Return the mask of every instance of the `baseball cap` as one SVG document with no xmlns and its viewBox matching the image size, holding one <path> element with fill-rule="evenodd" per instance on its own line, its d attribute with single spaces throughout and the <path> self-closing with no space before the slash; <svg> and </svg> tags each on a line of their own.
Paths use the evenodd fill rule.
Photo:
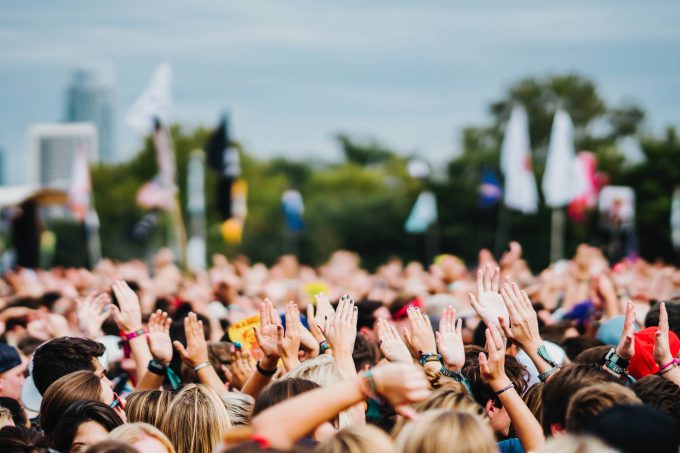
<svg viewBox="0 0 680 453">
<path fill-rule="evenodd" d="M 22 364 L 22 361 L 15 347 L 0 342 L 0 373 L 3 373 Z"/>
</svg>

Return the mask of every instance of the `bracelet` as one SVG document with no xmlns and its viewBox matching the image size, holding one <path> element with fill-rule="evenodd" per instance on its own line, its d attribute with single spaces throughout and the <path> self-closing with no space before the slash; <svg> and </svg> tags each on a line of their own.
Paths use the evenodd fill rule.
<svg viewBox="0 0 680 453">
<path fill-rule="evenodd" d="M 463 384 L 466 388 L 471 397 L 473 395 L 470 384 L 468 380 L 461 372 L 447 369 L 443 364 L 440 371 L 443 375 L 451 378 L 455 381 Z"/>
<path fill-rule="evenodd" d="M 441 354 L 437 353 L 421 353 L 420 360 L 419 358 L 419 363 L 423 366 L 428 362 L 440 362 L 441 364 L 442 358 Z"/>
<path fill-rule="evenodd" d="M 498 396 L 507 391 L 513 388 L 514 388 L 514 384 L 510 383 L 509 385 L 497 391 L 494 391 L 494 393 L 497 397 Z"/>
<path fill-rule="evenodd" d="M 167 366 L 153 359 L 149 362 L 149 363 L 147 368 L 149 372 L 161 376 L 165 376 L 166 374 Z"/>
<path fill-rule="evenodd" d="M 193 369 L 194 372 L 197 372 L 202 369 L 208 367 L 212 366 L 210 362 L 208 361 L 204 361 L 206 362 L 202 362 L 195 366 Z"/>
<path fill-rule="evenodd" d="M 278 369 L 279 368 L 276 368 L 272 370 L 267 370 L 261 367 L 260 361 L 257 361 L 256 366 L 257 371 L 262 375 L 267 377 L 271 377 L 275 375 Z"/>
<path fill-rule="evenodd" d="M 329 349 L 330 349 L 330 345 L 329 345 L 327 340 L 323 340 L 319 345 L 319 355 L 324 354 L 325 351 Z"/>
<path fill-rule="evenodd" d="M 679 362 L 675 362 L 671 364 L 666 366 L 666 367 L 658 372 L 659 375 L 663 375 L 680 366 L 680 364 Z"/>
<path fill-rule="evenodd" d="M 542 358 L 549 364 L 554 368 L 558 367 L 558 365 L 550 355 L 545 346 L 545 343 L 542 343 L 538 349 L 537 354 Z"/>
<path fill-rule="evenodd" d="M 368 392 L 364 387 L 363 383 L 363 379 L 359 379 L 360 385 L 360 389 L 362 393 L 366 398 L 373 399 L 378 399 L 378 395 L 377 388 L 375 382 L 374 377 L 371 370 L 367 370 L 360 375 L 365 379 L 368 386 Z"/>
<path fill-rule="evenodd" d="M 539 381 L 544 383 L 550 376 L 558 370 L 560 369 L 560 368 L 556 366 L 544 372 L 539 374 L 538 377 Z"/>
<path fill-rule="evenodd" d="M 129 341 L 135 338 L 143 335 L 147 333 L 146 329 L 145 328 L 141 328 L 134 331 L 126 333 L 126 332 L 121 330 L 120 335 L 124 340 Z"/>
<path fill-rule="evenodd" d="M 659 367 L 659 372 L 663 372 L 665 369 L 674 365 L 676 366 L 680 365 L 680 359 L 676 358 L 673 358 L 671 361 L 664 365 L 660 366 Z"/>
</svg>

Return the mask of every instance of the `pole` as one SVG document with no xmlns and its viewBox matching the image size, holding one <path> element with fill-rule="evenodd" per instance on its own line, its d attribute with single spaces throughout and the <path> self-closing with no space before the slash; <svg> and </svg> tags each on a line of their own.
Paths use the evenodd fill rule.
<svg viewBox="0 0 680 453">
<path fill-rule="evenodd" d="M 205 270 L 206 266 L 205 197 L 204 193 L 205 189 L 204 179 L 205 171 L 205 154 L 202 150 L 198 149 L 191 152 L 188 167 L 187 183 L 188 191 L 187 210 L 189 214 L 190 237 L 187 248 L 189 269 L 192 271 Z"/>
<path fill-rule="evenodd" d="M 559 260 L 564 257 L 564 246 L 565 224 L 565 213 L 564 208 L 560 207 L 561 208 L 553 208 L 552 212 L 551 227 L 551 244 L 550 259 L 551 263 Z"/>
</svg>

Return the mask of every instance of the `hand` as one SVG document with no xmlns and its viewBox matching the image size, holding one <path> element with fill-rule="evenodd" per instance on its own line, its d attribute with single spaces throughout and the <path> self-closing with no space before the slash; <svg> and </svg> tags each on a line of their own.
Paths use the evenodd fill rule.
<svg viewBox="0 0 680 453">
<path fill-rule="evenodd" d="M 320 347 L 320 343 L 310 331 L 300 322 L 300 333 L 299 331 L 300 339 L 300 346 L 307 354 L 307 358 L 315 357 L 319 355 Z M 308 325 L 315 324 L 312 318 L 311 324 L 308 317 Z M 315 326 L 317 330 L 319 326 Z M 312 305 L 309 303 L 308 307 Z"/>
<path fill-rule="evenodd" d="M 198 320 L 196 314 L 192 312 L 184 319 L 184 326 L 187 344 L 186 348 L 178 341 L 174 341 L 173 345 L 180 355 L 183 362 L 188 366 L 193 368 L 199 364 L 209 361 L 208 349 L 203 328 L 203 322 Z"/>
<path fill-rule="evenodd" d="M 653 356 L 656 363 L 660 366 L 667 364 L 673 360 L 673 356 L 670 349 L 669 340 L 669 325 L 666 307 L 664 302 L 660 302 L 660 308 L 658 329 L 655 334 L 655 341 L 653 351 Z"/>
<path fill-rule="evenodd" d="M 172 321 L 164 311 L 159 310 L 151 314 L 147 325 L 148 329 L 147 341 L 149 345 L 149 348 L 154 360 L 162 364 L 168 364 L 172 360 L 173 352 L 172 342 L 169 333 L 170 326 Z"/>
<path fill-rule="evenodd" d="M 460 371 L 463 367 L 465 363 L 465 356 L 464 345 L 462 337 L 462 319 L 456 320 L 456 310 L 450 306 L 443 310 L 439 326 L 439 331 L 436 332 L 436 341 L 439 352 L 442 356 L 443 361 L 446 368 L 455 371 Z"/>
<path fill-rule="evenodd" d="M 358 309 L 355 307 L 351 296 L 347 295 L 341 297 L 335 315 L 331 318 L 326 319 L 323 332 L 334 354 L 338 354 L 351 357 L 357 332 Z"/>
<path fill-rule="evenodd" d="M 236 349 L 234 353 L 234 358 L 229 368 L 225 368 L 225 373 L 229 382 L 234 388 L 241 389 L 251 374 L 255 372 L 256 368 L 255 362 L 250 353 L 240 349 Z"/>
<path fill-rule="evenodd" d="M 421 368 L 413 364 L 398 364 L 394 363 L 381 365 L 372 369 L 373 378 L 377 393 L 389 402 L 399 414 L 409 419 L 415 418 L 416 414 L 415 410 L 408 405 L 411 403 L 421 401 L 428 397 L 430 393 L 430 384 Z"/>
<path fill-rule="evenodd" d="M 507 337 L 512 339 L 517 343 L 529 354 L 537 352 L 540 347 L 542 342 L 539 333 L 537 315 L 526 292 L 519 289 L 518 285 L 513 282 L 504 284 L 501 290 L 501 295 L 509 314 L 510 325 L 504 318 L 498 318 L 504 332 Z"/>
<path fill-rule="evenodd" d="M 410 330 L 405 328 L 405 333 L 406 341 L 411 344 L 412 349 L 419 353 L 436 353 L 436 343 L 434 334 L 429 317 L 425 312 L 421 312 L 418 307 L 410 306 L 407 311 Z"/>
<path fill-rule="evenodd" d="M 260 305 L 260 328 L 254 327 L 254 332 L 259 346 L 265 356 L 273 361 L 279 360 L 278 343 L 278 329 L 283 330 L 280 319 L 272 303 L 269 299 L 265 299 L 265 302 Z"/>
<path fill-rule="evenodd" d="M 486 353 L 480 352 L 478 357 L 481 377 L 486 382 L 495 390 L 497 390 L 509 384 L 509 380 L 506 375 L 504 370 L 505 354 L 506 349 L 505 340 L 497 326 L 492 323 L 486 330 Z"/>
<path fill-rule="evenodd" d="M 98 293 L 93 290 L 84 300 L 76 299 L 77 309 L 77 316 L 79 327 L 84 336 L 88 338 L 93 339 L 100 335 L 103 322 L 108 318 L 111 313 L 111 300 L 108 294 L 104 293 Z"/>
<path fill-rule="evenodd" d="M 314 313 L 314 306 L 310 302 L 307 306 L 307 319 L 309 327 L 309 331 L 314 338 L 317 344 L 317 350 L 320 343 L 326 340 L 319 326 L 323 326 L 325 321 L 322 321 L 321 324 L 317 323 Z M 319 313 L 319 309 L 317 307 L 317 314 Z"/>
<path fill-rule="evenodd" d="M 616 350 L 616 354 L 625 360 L 631 360 L 635 353 L 634 342 L 635 310 L 632 301 L 629 301 L 626 307 L 626 311 L 624 325 L 618 345 Z"/>
<path fill-rule="evenodd" d="M 332 306 L 329 300 L 327 295 L 323 293 L 315 294 L 316 308 L 316 314 L 315 319 L 317 326 L 325 326 L 325 319 L 332 319 L 335 315 L 335 311 Z"/>
<path fill-rule="evenodd" d="M 380 349 L 386 359 L 392 362 L 412 363 L 413 360 L 408 348 L 398 333 L 393 324 L 382 318 L 378 319 L 378 333 Z"/>
<path fill-rule="evenodd" d="M 499 316 L 508 320 L 508 312 L 506 307 L 499 292 L 499 286 L 500 272 L 499 268 L 493 268 L 490 266 L 486 266 L 477 270 L 477 296 L 469 293 L 470 302 L 473 308 L 484 322 L 487 326 L 491 324 L 498 324 Z"/>
<path fill-rule="evenodd" d="M 286 323 L 285 334 L 282 326 L 277 326 L 277 344 L 278 352 L 282 360 L 287 371 L 291 370 L 299 364 L 298 353 L 300 346 L 300 336 L 301 324 L 299 312 L 297 305 L 291 301 L 285 306 L 285 319 Z"/>
<path fill-rule="evenodd" d="M 123 280 L 114 282 L 112 288 L 118 302 L 118 307 L 112 304 L 114 318 L 119 328 L 123 330 L 127 333 L 136 331 L 142 328 L 141 306 L 138 298 L 134 291 Z"/>
</svg>

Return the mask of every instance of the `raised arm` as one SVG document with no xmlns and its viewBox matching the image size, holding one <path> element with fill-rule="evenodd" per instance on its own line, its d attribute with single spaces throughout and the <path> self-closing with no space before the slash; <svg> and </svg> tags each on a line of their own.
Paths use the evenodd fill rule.
<svg viewBox="0 0 680 453">
<path fill-rule="evenodd" d="M 257 363 L 255 372 L 252 373 L 243 386 L 242 392 L 250 395 L 256 398 L 262 390 L 269 384 L 277 370 L 279 358 L 278 345 L 279 328 L 282 334 L 284 329 L 280 324 L 280 319 L 271 301 L 265 300 L 260 307 L 260 329 L 254 327 L 254 331 L 258 344 L 265 357 Z"/>
<path fill-rule="evenodd" d="M 653 352 L 654 359 L 659 367 L 662 376 L 680 386 L 680 359 L 673 357 L 670 349 L 669 340 L 669 323 L 665 304 L 663 301 L 660 305 L 659 323 L 658 328 L 655 334 L 655 342 Z"/>
<path fill-rule="evenodd" d="M 141 308 L 139 299 L 133 290 L 123 281 L 117 281 L 111 286 L 118 302 L 119 307 L 113 306 L 113 312 L 114 318 L 123 335 L 127 339 L 136 367 L 137 379 L 139 383 L 147 372 L 147 367 L 152 358 L 145 336 L 146 332 L 143 326 L 142 321 Z"/>
</svg>

